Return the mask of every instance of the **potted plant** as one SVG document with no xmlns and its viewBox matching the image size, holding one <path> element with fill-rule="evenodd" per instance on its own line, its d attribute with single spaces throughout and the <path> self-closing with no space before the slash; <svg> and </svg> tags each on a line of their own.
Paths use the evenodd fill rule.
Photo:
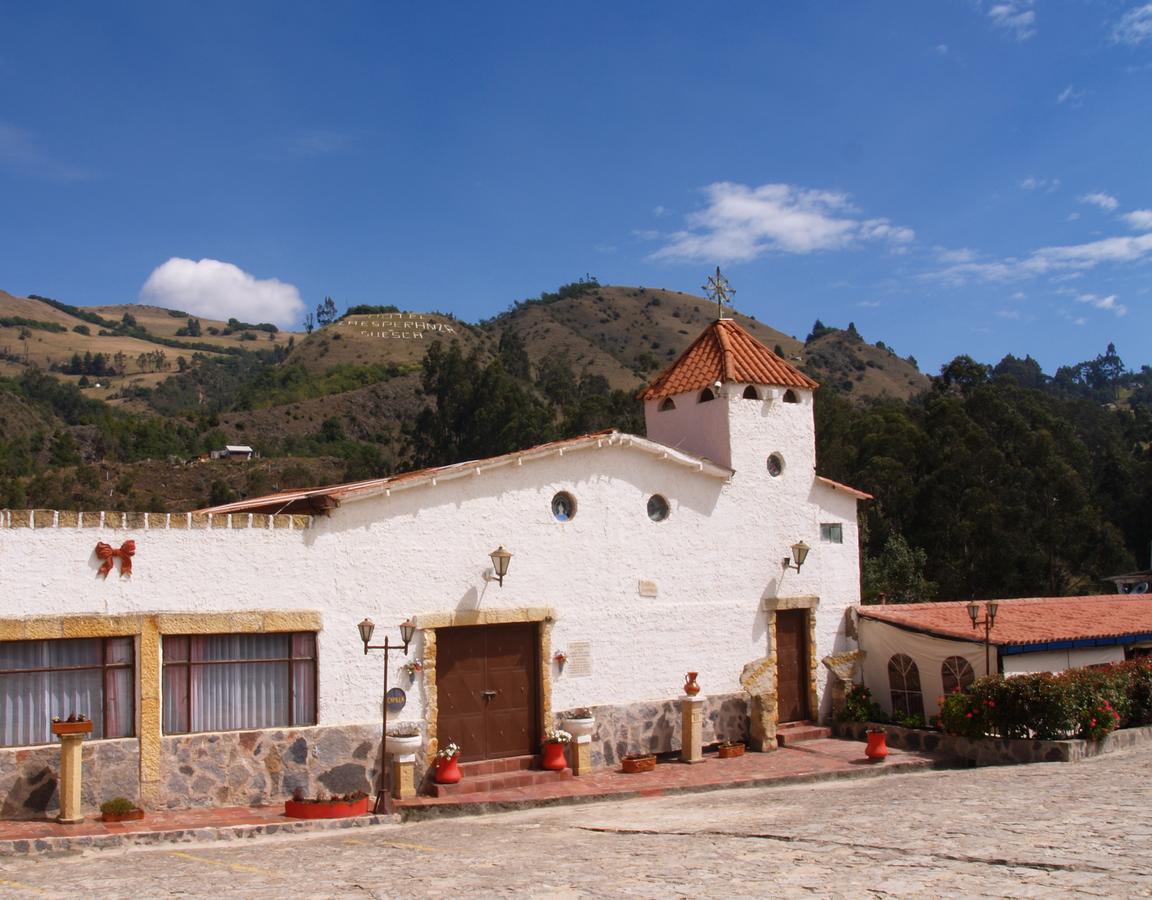
<svg viewBox="0 0 1152 900">
<path fill-rule="evenodd" d="M 884 728 L 870 727 L 866 729 L 866 736 L 867 744 L 865 750 L 865 754 L 868 759 L 877 762 L 883 761 L 888 754 L 888 749 L 886 745 L 886 732 Z"/>
<path fill-rule="evenodd" d="M 422 670 L 422 660 L 413 660 L 404 664 L 402 668 L 407 674 L 411 682 L 414 682 L 416 677 Z"/>
<path fill-rule="evenodd" d="M 435 756 L 435 768 L 433 777 L 436 782 L 442 784 L 456 784 L 462 779 L 462 773 L 458 764 L 458 759 L 461 752 L 461 747 L 451 740 L 447 745 L 438 750 Z"/>
<path fill-rule="evenodd" d="M 101 820 L 109 823 L 139 820 L 144 817 L 144 810 L 128 799 L 123 797 L 117 797 L 100 804 Z"/>
<path fill-rule="evenodd" d="M 422 738 L 419 725 L 415 723 L 397 723 L 388 729 L 385 737 L 386 753 L 394 755 L 408 755 L 416 753 L 422 745 Z"/>
<path fill-rule="evenodd" d="M 580 707 L 560 713 L 562 728 L 574 737 L 590 736 L 594 731 L 595 720 L 588 708 Z"/>
<path fill-rule="evenodd" d="M 622 769 L 624 773 L 633 774 L 652 771 L 655 767 L 656 763 L 656 756 L 652 753 L 639 753 L 627 755 L 622 759 Z"/>
<path fill-rule="evenodd" d="M 718 755 L 719 759 L 735 758 L 743 755 L 745 751 L 745 743 L 738 741 L 721 741 L 718 745 Z"/>
<path fill-rule="evenodd" d="M 547 770 L 561 771 L 567 767 L 567 761 L 565 751 L 566 746 L 572 739 L 572 735 L 567 731 L 560 729 L 547 729 L 543 744 L 543 750 L 542 767 Z"/>
<path fill-rule="evenodd" d="M 369 798 L 364 791 L 355 791 L 347 794 L 330 796 L 322 792 L 312 799 L 307 799 L 302 788 L 297 788 L 293 793 L 292 799 L 285 801 L 285 813 L 287 817 L 306 819 L 325 819 L 367 815 Z"/>
<path fill-rule="evenodd" d="M 58 736 L 91 733 L 94 724 L 83 714 L 73 714 L 69 715 L 67 719 L 63 720 L 59 717 L 52 717 L 51 730 L 53 734 Z"/>
</svg>

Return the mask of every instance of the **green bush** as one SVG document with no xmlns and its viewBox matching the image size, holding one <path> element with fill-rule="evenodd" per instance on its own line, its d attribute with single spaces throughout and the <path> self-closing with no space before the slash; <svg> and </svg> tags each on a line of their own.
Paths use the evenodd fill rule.
<svg viewBox="0 0 1152 900">
<path fill-rule="evenodd" d="M 849 722 L 887 722 L 889 718 L 886 712 L 873 700 L 869 688 L 862 684 L 852 684 L 846 692 L 845 705 L 839 714 L 839 720 Z"/>
<path fill-rule="evenodd" d="M 974 738 L 984 737 L 1029 738 L 1052 741 L 1076 736 L 1097 741 L 1116 728 L 1152 724 L 1152 660 L 1135 660 L 1110 666 L 1088 669 L 1072 669 L 1058 674 L 1042 673 L 1009 677 L 995 676 L 978 679 L 964 692 L 957 692 L 941 700 L 940 724 L 946 732 Z"/>
<path fill-rule="evenodd" d="M 124 815 L 137 809 L 138 808 L 135 803 L 123 797 L 117 797 L 104 802 L 100 806 L 100 810 L 102 814 L 113 815 Z"/>
</svg>

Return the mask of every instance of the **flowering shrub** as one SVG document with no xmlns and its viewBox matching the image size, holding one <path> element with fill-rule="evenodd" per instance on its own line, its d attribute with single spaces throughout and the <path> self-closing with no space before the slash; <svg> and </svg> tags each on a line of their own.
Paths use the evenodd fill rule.
<svg viewBox="0 0 1152 900">
<path fill-rule="evenodd" d="M 956 692 L 942 700 L 939 719 L 944 731 L 974 738 L 986 736 L 1051 740 L 1080 736 L 1096 741 L 1119 726 L 1152 724 L 1152 660 L 1134 660 L 1125 663 L 1090 669 L 1072 669 L 1059 674 L 1042 673 L 1009 677 L 995 676 L 978 679 L 964 692 Z"/>
<path fill-rule="evenodd" d="M 440 748 L 435 755 L 437 759 L 442 759 L 446 760 L 458 755 L 461 751 L 461 747 L 453 741 Z"/>
<path fill-rule="evenodd" d="M 839 713 L 839 720 L 850 722 L 888 722 L 888 715 L 873 699 L 869 688 L 862 684 L 852 684 L 846 692 L 844 708 Z"/>
<path fill-rule="evenodd" d="M 569 743 L 572 739 L 572 735 L 568 731 L 561 729 L 547 729 L 542 743 Z"/>
</svg>

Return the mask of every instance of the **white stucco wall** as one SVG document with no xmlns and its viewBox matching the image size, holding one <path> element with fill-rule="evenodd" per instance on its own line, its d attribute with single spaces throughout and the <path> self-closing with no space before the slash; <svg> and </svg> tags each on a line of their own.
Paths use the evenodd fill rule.
<svg viewBox="0 0 1152 900">
<path fill-rule="evenodd" d="M 482 608 L 552 607 L 557 615 L 551 639 L 554 650 L 582 640 L 592 643 L 592 675 L 582 678 L 552 670 L 552 707 L 629 703 L 678 696 L 687 670 L 698 671 L 704 693 L 737 692 L 742 666 L 768 652 L 765 597 L 817 595 L 817 657 L 846 648 L 844 610 L 859 601 L 859 555 L 854 498 L 814 481 L 810 395 L 804 404 L 720 399 L 694 409 L 727 413 L 738 464 L 730 482 L 619 444 L 573 451 L 346 504 L 304 531 L 240 530 L 0 529 L 0 570 L 6 574 L 6 616 L 94 613 L 312 609 L 324 616 L 319 643 L 319 722 L 328 725 L 379 720 L 382 653 L 364 655 L 355 625 L 367 615 L 377 623 L 377 640 L 398 638 L 398 623 L 409 616 Z M 97 578 L 93 549 L 97 539 L 117 545 L 130 537 L 138 544 L 132 578 Z M 423 719 L 424 696 L 400 671 L 405 657 L 392 653 L 390 682 L 409 691 L 408 706 L 398 719 Z M 502 544 L 514 554 L 503 587 L 485 579 L 491 550 Z M 554 520 L 550 500 L 560 489 L 574 494 L 579 507 L 573 521 Z M 801 538 L 813 548 L 801 572 L 783 569 L 780 561 Z M 650 522 L 645 504 L 652 493 L 664 494 L 673 509 L 666 522 Z M 842 523 L 844 544 L 820 543 L 820 522 Z M 771 451 L 783 454 L 787 467 L 779 479 L 768 475 L 765 460 Z M 656 597 L 641 596 L 640 581 L 655 583 Z M 422 656 L 419 639 L 410 658 Z"/>
<path fill-rule="evenodd" d="M 1060 672 L 1070 668 L 1080 668 L 1092 665 L 1115 663 L 1124 661 L 1124 648 L 1120 646 L 1111 646 L 1045 651 L 1005 655 L 1002 659 L 1003 670 L 1006 675 L 1046 672 Z"/>
</svg>

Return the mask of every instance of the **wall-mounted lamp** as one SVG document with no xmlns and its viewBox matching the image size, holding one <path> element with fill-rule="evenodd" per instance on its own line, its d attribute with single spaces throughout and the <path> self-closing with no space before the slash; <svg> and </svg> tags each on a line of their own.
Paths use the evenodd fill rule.
<svg viewBox="0 0 1152 900">
<path fill-rule="evenodd" d="M 974 629 L 982 625 L 984 626 L 984 637 L 986 670 L 985 674 L 990 676 L 990 632 L 993 627 L 998 609 L 998 601 L 986 601 L 984 605 L 985 613 L 984 618 L 980 620 L 980 605 L 974 600 L 967 605 L 967 610 Z"/>
<path fill-rule="evenodd" d="M 497 550 L 493 551 L 490 555 L 493 567 L 493 572 L 501 587 L 502 587 L 503 579 L 507 572 L 512 554 L 500 545 Z"/>
<path fill-rule="evenodd" d="M 782 564 L 785 569 L 792 568 L 799 572 L 806 559 L 810 549 L 802 540 L 791 546 L 792 556 L 784 558 Z"/>
</svg>

